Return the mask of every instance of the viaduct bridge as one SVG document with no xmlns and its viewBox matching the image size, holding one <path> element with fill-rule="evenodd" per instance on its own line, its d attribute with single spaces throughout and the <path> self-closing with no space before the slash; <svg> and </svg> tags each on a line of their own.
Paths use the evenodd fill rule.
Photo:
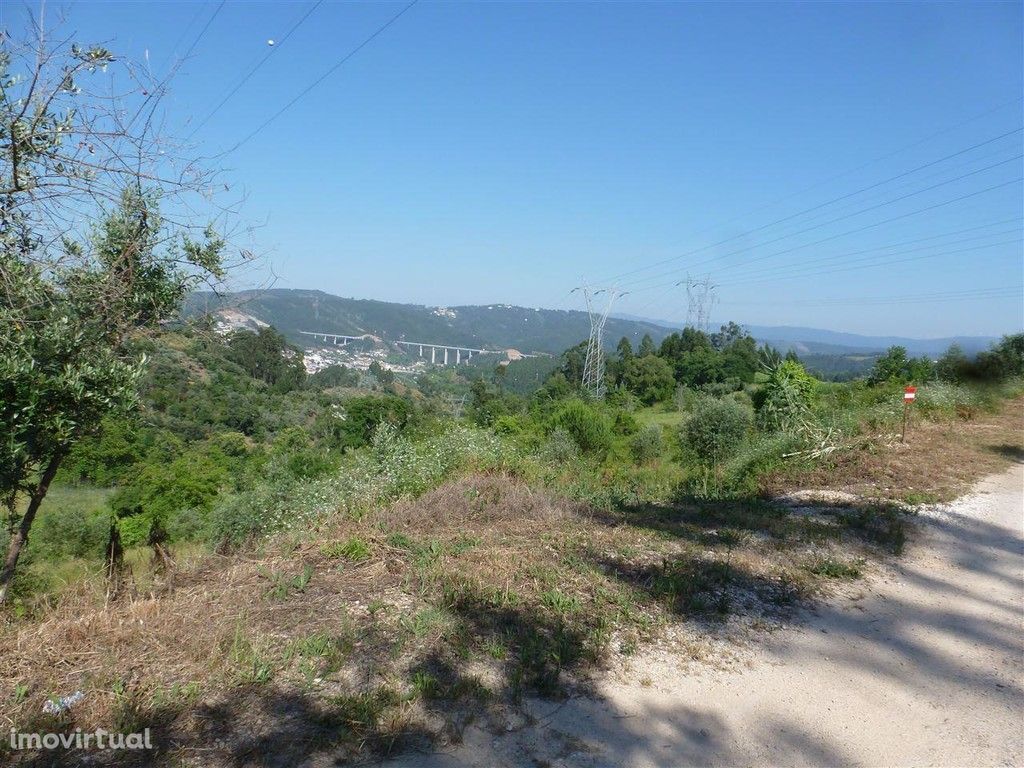
<svg viewBox="0 0 1024 768">
<path fill-rule="evenodd" d="M 467 364 L 474 355 L 485 354 L 509 354 L 510 359 L 521 358 L 532 358 L 536 355 L 522 353 L 517 350 L 492 350 L 473 348 L 457 345 L 402 340 L 390 342 L 410 350 L 415 350 L 421 358 L 425 357 L 425 353 L 429 352 L 431 364 L 436 364 L 440 361 L 442 365 L 447 365 L 450 361 L 457 365 L 463 362 Z M 353 336 L 323 332 L 310 332 L 302 331 L 301 334 L 311 336 L 326 343 L 330 342 L 336 345 L 345 346 L 352 341 L 369 339 L 375 342 L 381 342 L 386 341 L 378 337 L 368 334 Z"/>
</svg>

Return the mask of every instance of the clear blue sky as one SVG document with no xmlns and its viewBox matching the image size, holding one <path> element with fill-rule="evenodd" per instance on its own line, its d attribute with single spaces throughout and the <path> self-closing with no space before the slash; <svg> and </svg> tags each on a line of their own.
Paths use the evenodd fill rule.
<svg viewBox="0 0 1024 768">
<path fill-rule="evenodd" d="M 570 290 L 584 279 L 597 283 L 663 260 L 676 260 L 620 278 L 622 312 L 674 320 L 686 318 L 685 290 L 672 286 L 689 268 L 718 282 L 716 319 L 919 336 L 1004 333 L 1022 328 L 1021 164 L 1021 132 L 807 213 L 801 212 L 1022 127 L 1022 3 L 466 3 L 421 1 L 329 78 L 224 161 L 228 178 L 247 190 L 246 217 L 262 224 L 256 243 L 268 253 L 280 287 L 319 288 L 339 295 L 443 305 L 499 302 L 563 308 L 582 306 Z M 402 8 L 404 4 L 323 2 L 245 86 L 194 137 L 204 152 L 230 148 Z M 218 12 L 176 80 L 167 115 L 186 134 L 293 23 L 314 4 L 230 1 Z M 113 49 L 164 70 L 192 43 L 219 3 L 80 2 L 66 6 L 79 40 L 107 40 Z M 24 23 L 25 7 L 6 2 L 4 23 L 14 32 Z"/>
</svg>

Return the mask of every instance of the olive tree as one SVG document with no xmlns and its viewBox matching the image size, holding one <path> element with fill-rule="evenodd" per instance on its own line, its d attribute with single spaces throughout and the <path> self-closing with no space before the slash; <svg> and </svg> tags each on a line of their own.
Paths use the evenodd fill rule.
<svg viewBox="0 0 1024 768">
<path fill-rule="evenodd" d="M 63 459 L 78 439 L 97 430 L 104 416 L 133 408 L 145 358 L 132 350 L 133 338 L 172 316 L 197 281 L 215 281 L 223 275 L 225 242 L 216 232 L 225 211 L 206 205 L 214 219 L 197 220 L 196 213 L 211 188 L 213 176 L 177 155 L 176 148 L 154 128 L 161 122 L 160 98 L 167 82 L 149 82 L 102 46 L 83 47 L 68 41 L 51 43 L 38 24 L 29 43 L 18 47 L 5 37 L 0 42 L 0 498 L 7 517 L 8 551 L 0 569 L 0 602 L 4 602 L 38 510 Z"/>
</svg>

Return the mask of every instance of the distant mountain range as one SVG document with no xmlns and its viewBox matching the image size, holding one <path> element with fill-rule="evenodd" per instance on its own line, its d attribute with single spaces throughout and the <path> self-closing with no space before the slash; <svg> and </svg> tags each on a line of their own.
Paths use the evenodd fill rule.
<svg viewBox="0 0 1024 768">
<path fill-rule="evenodd" d="M 784 350 L 792 349 L 798 352 L 823 354 L 879 353 L 894 345 L 905 346 L 911 355 L 940 355 L 953 344 L 957 344 L 968 354 L 974 354 L 987 348 L 999 338 L 986 336 L 963 336 L 922 339 L 894 336 L 872 336 L 799 326 L 766 326 L 742 324 L 759 341 Z M 671 325 L 671 321 L 664 321 L 627 315 L 618 316 L 627 319 L 663 325 Z"/>
<path fill-rule="evenodd" d="M 489 349 L 515 348 L 523 352 L 557 353 L 589 337 L 589 320 L 585 312 L 571 310 L 533 309 L 502 304 L 436 307 L 340 297 L 316 290 L 272 289 L 219 296 L 209 292 L 195 293 L 186 301 L 185 316 L 230 309 L 274 326 L 294 343 L 309 347 L 313 342 L 300 331 L 316 331 L 349 335 L 371 334 L 387 340 L 404 340 Z M 779 326 L 745 326 L 755 338 L 784 350 L 792 349 L 803 355 L 871 355 L 896 344 L 905 346 L 911 354 L 937 356 L 955 342 L 970 354 L 986 348 L 996 339 L 989 337 L 955 337 L 935 339 L 914 339 L 892 336 L 867 336 L 812 328 Z M 610 316 L 604 332 L 609 349 L 625 336 L 637 344 L 646 333 L 658 342 L 679 327 L 670 322 L 623 315 Z"/>
</svg>

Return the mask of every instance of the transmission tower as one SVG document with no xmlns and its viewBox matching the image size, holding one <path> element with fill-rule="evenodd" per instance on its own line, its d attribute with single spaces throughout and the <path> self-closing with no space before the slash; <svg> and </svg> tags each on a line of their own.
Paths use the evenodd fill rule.
<svg viewBox="0 0 1024 768">
<path fill-rule="evenodd" d="M 700 279 L 688 277 L 685 281 L 688 302 L 687 307 L 687 326 L 695 328 L 705 333 L 709 333 L 711 313 L 716 299 L 715 294 L 715 285 L 708 275 Z"/>
<path fill-rule="evenodd" d="M 582 383 L 584 389 L 597 399 L 603 398 L 605 391 L 604 368 L 603 330 L 615 299 L 627 294 L 612 288 L 596 288 L 589 286 L 583 286 L 572 291 L 581 290 L 584 295 L 590 322 L 590 330 Z M 603 306 L 598 296 L 605 294 Z"/>
</svg>

